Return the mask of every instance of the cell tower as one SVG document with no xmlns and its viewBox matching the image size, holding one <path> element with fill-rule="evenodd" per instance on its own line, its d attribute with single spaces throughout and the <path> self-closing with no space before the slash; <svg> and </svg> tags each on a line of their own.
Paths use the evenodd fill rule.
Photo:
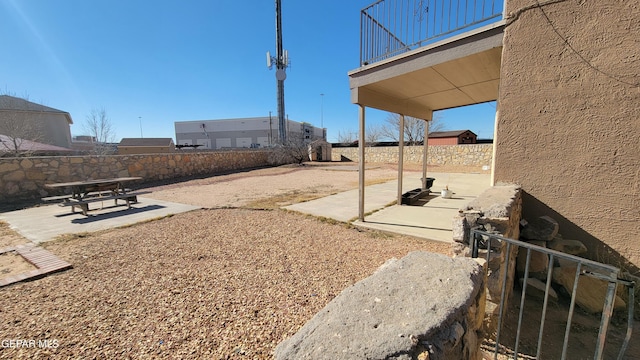
<svg viewBox="0 0 640 360">
<path fill-rule="evenodd" d="M 276 20 L 276 56 L 273 56 L 267 51 L 267 65 L 269 69 L 272 69 L 274 64 L 276 67 L 277 93 L 277 102 L 279 133 L 280 143 L 285 144 L 287 139 L 285 116 L 284 91 L 284 81 L 286 78 L 286 69 L 289 64 L 288 54 L 287 50 L 283 50 L 282 29 L 281 0 L 275 0 Z"/>
</svg>

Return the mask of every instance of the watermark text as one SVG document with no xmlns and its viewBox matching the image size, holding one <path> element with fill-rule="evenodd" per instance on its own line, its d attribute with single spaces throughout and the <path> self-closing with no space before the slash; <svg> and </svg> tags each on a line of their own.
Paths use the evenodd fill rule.
<svg viewBox="0 0 640 360">
<path fill-rule="evenodd" d="M 0 342 L 0 347 L 5 348 L 11 348 L 15 349 L 24 348 L 37 348 L 41 349 L 46 348 L 59 348 L 59 343 L 57 339 L 45 339 L 41 340 L 29 339 L 2 339 Z"/>
</svg>

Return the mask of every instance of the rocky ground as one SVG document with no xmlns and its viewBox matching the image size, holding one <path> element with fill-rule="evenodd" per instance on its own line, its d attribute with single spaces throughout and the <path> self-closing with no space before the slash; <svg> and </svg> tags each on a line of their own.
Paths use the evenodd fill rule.
<svg viewBox="0 0 640 360">
<path fill-rule="evenodd" d="M 0 289 L 0 340 L 7 341 L 0 348 L 0 358 L 146 358 L 269 358 L 277 343 L 291 335 L 344 288 L 367 276 L 391 257 L 401 257 L 416 249 L 448 254 L 449 244 L 359 230 L 350 227 L 276 209 L 278 203 L 336 192 L 357 186 L 357 172 L 327 171 L 309 167 L 259 170 L 154 187 L 153 197 L 196 204 L 208 208 L 119 229 L 78 236 L 68 236 L 46 244 L 46 248 L 73 265 L 74 269 L 37 280 Z M 368 181 L 383 181 L 393 177 L 395 169 L 379 168 L 369 171 Z"/>
</svg>

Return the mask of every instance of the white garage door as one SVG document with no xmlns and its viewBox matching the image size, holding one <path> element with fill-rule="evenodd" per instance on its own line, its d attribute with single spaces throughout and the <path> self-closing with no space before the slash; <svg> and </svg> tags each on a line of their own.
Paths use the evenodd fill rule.
<svg viewBox="0 0 640 360">
<path fill-rule="evenodd" d="M 267 147 L 269 145 L 268 141 L 268 137 L 257 137 L 257 142 L 260 146 L 261 147 Z"/>
<path fill-rule="evenodd" d="M 210 149 L 211 147 L 210 143 L 210 139 L 197 139 L 197 145 L 203 145 L 198 148 L 199 149 Z"/>
<path fill-rule="evenodd" d="M 248 138 L 236 138 L 236 147 L 241 148 L 248 148 L 251 146 L 252 140 L 250 137 Z"/>
<path fill-rule="evenodd" d="M 230 148 L 231 146 L 231 139 L 229 138 L 219 138 L 221 139 L 216 139 L 216 149 L 226 148 Z"/>
</svg>

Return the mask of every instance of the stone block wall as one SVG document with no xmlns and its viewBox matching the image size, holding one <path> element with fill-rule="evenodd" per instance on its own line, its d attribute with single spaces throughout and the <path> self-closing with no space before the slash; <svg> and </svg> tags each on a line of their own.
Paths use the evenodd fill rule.
<svg viewBox="0 0 640 360">
<path fill-rule="evenodd" d="M 413 252 L 399 260 L 393 259 L 388 261 L 371 276 L 344 290 L 290 338 L 279 344 L 275 351 L 275 360 L 324 359 L 416 359 L 442 360 L 446 359 L 477 360 L 482 359 L 480 347 L 482 340 L 481 327 L 484 314 L 484 303 L 483 262 L 466 258 L 451 258 L 445 255 L 423 252 Z"/>
<path fill-rule="evenodd" d="M 491 166 L 492 158 L 493 144 L 467 144 L 465 145 L 447 145 L 429 146 L 427 163 L 434 165 L 477 166 Z M 381 146 L 379 147 L 365 147 L 365 158 L 367 162 L 374 163 L 398 163 L 398 146 L 393 146 L 385 147 Z M 332 161 L 340 161 L 346 158 L 355 162 L 359 162 L 358 147 L 346 148 L 338 148 L 334 147 L 332 150 Z M 404 146 L 404 162 L 411 163 L 422 164 L 423 160 L 423 146 Z"/>
<path fill-rule="evenodd" d="M 520 222 L 522 215 L 522 199 L 520 186 L 507 184 L 490 187 L 460 210 L 458 215 L 453 218 L 453 234 L 454 246 L 453 251 L 456 256 L 472 256 L 469 241 L 470 229 L 476 229 L 512 239 L 518 239 L 520 235 Z M 486 312 L 483 330 L 490 335 L 496 329 L 503 281 L 506 270 L 507 274 L 505 300 L 508 301 L 512 292 L 515 275 L 515 270 L 518 247 L 512 245 L 511 250 L 507 254 L 507 244 L 494 240 L 491 244 L 491 256 L 487 265 L 487 271 Z M 481 251 L 478 256 L 486 260 L 487 251 Z M 505 266 L 507 258 L 509 258 L 509 267 Z M 487 245 L 481 244 L 481 249 L 486 249 Z"/>
<path fill-rule="evenodd" d="M 272 164 L 273 158 L 270 150 L 241 150 L 239 151 L 191 152 L 163 154 L 85 156 L 26 157 L 22 158 L 0 158 L 0 202 L 7 203 L 38 199 L 45 196 L 52 195 L 52 191 L 45 188 L 43 184 L 93 179 L 123 177 L 142 177 L 144 182 L 164 180 L 189 176 L 221 173 L 228 171 L 266 166 Z"/>
</svg>

